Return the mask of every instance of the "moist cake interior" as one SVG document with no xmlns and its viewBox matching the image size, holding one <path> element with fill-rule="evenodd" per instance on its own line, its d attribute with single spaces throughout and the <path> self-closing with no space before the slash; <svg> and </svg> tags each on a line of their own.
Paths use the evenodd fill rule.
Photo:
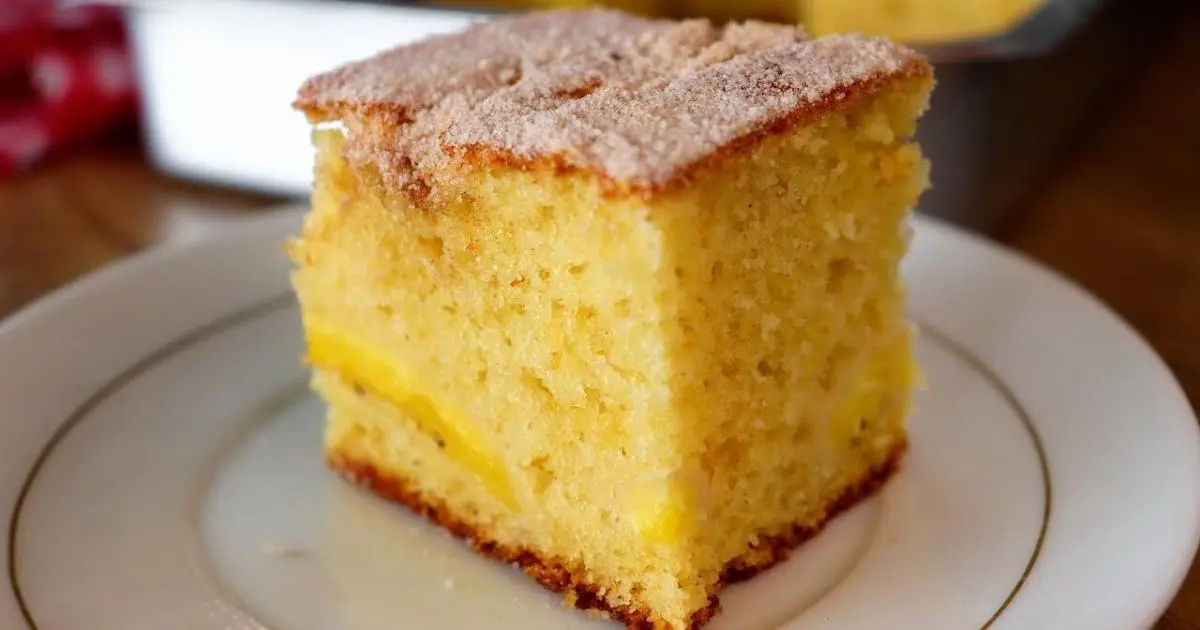
<svg viewBox="0 0 1200 630">
<path fill-rule="evenodd" d="M 328 460 L 348 476 L 469 538 L 480 552 L 514 562 L 577 605 L 607 612 L 634 628 L 697 628 L 715 614 L 721 585 L 765 569 L 888 476 L 905 448 L 905 421 L 916 376 L 898 269 L 908 243 L 906 216 L 927 183 L 928 167 L 910 138 L 933 85 L 929 67 L 916 53 L 881 40 L 848 35 L 811 39 L 795 28 L 755 23 L 728 26 L 640 19 L 610 11 L 577 11 L 506 18 L 344 66 L 306 82 L 296 103 L 314 123 L 340 123 L 313 133 L 318 152 L 312 211 L 290 248 L 317 392 L 330 404 L 325 439 Z"/>
</svg>

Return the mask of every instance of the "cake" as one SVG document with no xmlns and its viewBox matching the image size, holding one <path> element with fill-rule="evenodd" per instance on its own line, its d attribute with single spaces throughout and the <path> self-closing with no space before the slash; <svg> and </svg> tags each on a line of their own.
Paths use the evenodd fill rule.
<svg viewBox="0 0 1200 630">
<path fill-rule="evenodd" d="M 776 564 L 838 512 L 879 488 L 903 459 L 910 396 L 918 379 L 899 268 L 909 240 L 908 214 L 927 183 L 928 167 L 911 138 L 933 85 L 931 68 L 918 53 L 880 39 L 850 35 L 811 38 L 795 27 L 752 22 L 715 26 L 703 20 L 651 20 L 606 9 L 514 14 L 380 53 L 312 77 L 300 87 L 295 105 L 312 122 L 316 161 L 311 210 L 289 248 L 315 389 L 327 404 L 324 452 L 333 469 L 390 501 L 401 503 L 467 540 L 481 554 L 513 564 L 573 604 L 638 628 L 673 630 L 702 627 L 718 610 L 721 587 Z"/>
</svg>

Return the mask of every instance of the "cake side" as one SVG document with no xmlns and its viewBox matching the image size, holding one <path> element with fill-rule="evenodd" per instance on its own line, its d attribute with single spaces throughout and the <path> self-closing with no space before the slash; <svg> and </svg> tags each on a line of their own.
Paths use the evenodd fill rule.
<svg viewBox="0 0 1200 630">
<path fill-rule="evenodd" d="M 300 102 L 314 120 L 338 119 L 344 130 L 319 130 L 313 209 L 290 249 L 316 389 L 329 404 L 325 451 L 334 465 L 383 481 L 375 489 L 409 504 L 432 505 L 489 545 L 522 554 L 560 579 L 548 585 L 583 594 L 577 604 L 623 612 L 663 630 L 691 627 L 710 617 L 722 583 L 772 563 L 847 503 L 843 498 L 894 468 L 906 441 L 905 422 L 916 377 L 898 268 L 907 247 L 905 217 L 927 182 L 927 166 L 910 138 L 933 81 L 923 60 L 879 42 L 844 37 L 809 41 L 790 28 L 643 21 L 602 11 L 502 19 L 462 40 L 438 37 L 317 78 L 303 89 Z M 432 73 L 405 76 L 403 63 Z"/>
<path fill-rule="evenodd" d="M 373 428 L 369 460 L 397 469 L 506 544 L 520 543 L 604 577 L 607 599 L 615 606 L 632 604 L 637 590 L 654 592 L 656 602 L 670 601 L 682 614 L 707 602 L 707 592 L 682 590 L 674 573 L 682 565 L 682 545 L 641 540 L 628 513 L 628 488 L 648 487 L 673 471 L 674 447 L 655 418 L 670 418 L 665 356 L 654 297 L 661 236 L 645 222 L 646 208 L 615 207 L 620 201 L 600 201 L 594 186 L 550 173 L 475 173 L 474 197 L 428 211 L 409 205 L 408 196 L 383 193 L 371 169 L 354 170 L 342 156 L 339 134 L 320 132 L 319 172 L 312 211 L 291 251 L 298 263 L 293 280 L 299 295 L 311 362 L 322 372 L 374 394 L 413 422 Z M 421 440 L 441 442 L 453 465 L 430 468 L 407 459 Z M 365 431 L 361 421 L 330 419 L 326 443 Z M 340 389 L 321 386 L 317 388 L 328 401 Z M 596 203 L 609 204 L 597 217 Z"/>
<path fill-rule="evenodd" d="M 660 201 L 653 216 L 664 235 L 662 283 L 674 285 L 663 319 L 675 323 L 664 331 L 671 370 L 671 390 L 681 402 L 675 409 L 686 432 L 676 436 L 688 476 L 704 481 L 691 499 L 707 516 L 690 544 L 710 552 L 693 564 L 698 574 L 710 575 L 765 534 L 787 530 L 795 521 L 819 520 L 826 488 L 845 486 L 904 440 L 913 387 L 919 382 L 905 310 L 905 291 L 898 271 L 909 244 L 907 216 L 928 183 L 928 166 L 909 137 L 927 104 L 930 81 L 919 78 L 897 80 L 888 90 L 788 132 L 770 136 L 713 172 L 707 170 L 687 188 L 686 202 Z"/>
<path fill-rule="evenodd" d="M 474 551 L 486 557 L 515 566 L 549 590 L 563 594 L 568 605 L 603 615 L 621 623 L 631 630 L 699 630 L 721 611 L 717 594 L 724 586 L 749 579 L 787 558 L 791 552 L 818 534 L 828 522 L 870 496 L 883 486 L 899 467 L 906 447 L 900 443 L 892 454 L 829 502 L 823 518 L 817 522 L 797 523 L 774 534 L 764 535 L 755 548 L 726 563 L 707 605 L 692 612 L 684 626 L 673 624 L 643 602 L 617 603 L 607 596 L 608 587 L 594 581 L 586 567 L 571 566 L 538 550 L 503 542 L 485 526 L 476 525 L 471 514 L 463 514 L 448 505 L 443 498 L 423 492 L 418 484 L 400 472 L 383 469 L 376 459 L 365 455 L 354 437 L 345 436 L 345 441 L 331 442 L 327 448 L 327 458 L 331 466 L 349 480 L 382 498 L 405 507 L 466 541 Z"/>
<path fill-rule="evenodd" d="M 924 181 L 924 163 L 904 138 L 923 105 L 928 82 L 912 81 L 805 127 L 771 137 L 676 193 L 647 199 L 607 197 L 594 177 L 551 170 L 469 169 L 462 176 L 473 194 L 429 212 L 380 186 L 372 169 L 355 169 L 343 157 L 339 133 L 318 133 L 322 155 L 313 211 L 292 251 L 299 264 L 295 277 L 314 365 L 341 384 L 317 387 L 336 410 L 351 406 L 335 393 L 359 389 L 389 411 L 332 415 L 326 444 L 332 456 L 349 441 L 375 444 L 352 459 L 405 478 L 504 546 L 526 549 L 590 576 L 610 607 L 646 609 L 676 627 L 709 604 L 728 566 L 752 568 L 774 557 L 774 546 L 756 542 L 819 526 L 843 489 L 866 477 L 903 444 L 911 361 L 895 269 L 904 248 L 903 218 Z M 421 439 L 447 454 L 434 462 L 411 459 Z"/>
</svg>

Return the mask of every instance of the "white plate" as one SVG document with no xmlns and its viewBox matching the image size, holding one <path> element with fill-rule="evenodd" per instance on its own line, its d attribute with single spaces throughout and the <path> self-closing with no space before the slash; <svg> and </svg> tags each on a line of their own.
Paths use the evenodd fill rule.
<svg viewBox="0 0 1200 630">
<path fill-rule="evenodd" d="M 0 597 L 0 628 L 119 630 L 163 629 L 404 630 L 415 628 L 610 628 L 568 608 L 508 567 L 475 557 L 460 544 L 404 512 L 350 488 L 323 467 L 319 446 L 321 404 L 305 391 L 301 334 L 279 245 L 298 225 L 295 211 L 254 219 L 216 236 L 166 247 L 97 273 L 0 324 L 0 507 L 6 514 L 6 587 Z M 882 493 L 846 514 L 784 565 L 726 592 L 725 610 L 711 628 L 1126 630 L 1150 627 L 1177 589 L 1194 554 L 1200 534 L 1200 444 L 1195 417 L 1166 367 L 1131 330 L 1081 291 L 1024 260 L 938 223 L 919 219 L 913 252 L 905 265 L 914 315 L 925 329 L 919 348 L 931 385 L 912 420 L 912 447 L 906 465 Z"/>
</svg>

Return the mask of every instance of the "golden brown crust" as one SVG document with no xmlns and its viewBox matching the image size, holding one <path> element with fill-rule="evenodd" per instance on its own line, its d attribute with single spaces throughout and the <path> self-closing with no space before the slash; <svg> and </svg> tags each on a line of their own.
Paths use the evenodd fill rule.
<svg viewBox="0 0 1200 630">
<path fill-rule="evenodd" d="M 611 198 L 629 195 L 641 196 L 647 199 L 684 188 L 703 170 L 715 167 L 723 161 L 743 155 L 768 137 L 785 133 L 839 111 L 844 111 L 866 101 L 871 97 L 906 80 L 933 79 L 929 66 L 922 64 L 911 64 L 900 75 L 880 76 L 838 87 L 820 100 L 795 109 L 778 118 L 769 120 L 720 146 L 693 162 L 679 166 L 668 180 L 646 183 L 623 181 L 596 169 L 585 169 L 570 163 L 562 153 L 523 157 L 501 148 L 482 145 L 472 145 L 452 149 L 451 153 L 472 164 L 488 167 L 513 168 L 525 170 L 543 169 L 562 175 L 585 171 L 598 178 L 604 196 Z"/>
<path fill-rule="evenodd" d="M 329 457 L 331 465 L 349 480 L 388 500 L 405 506 L 467 542 L 481 555 L 518 566 L 528 575 L 553 592 L 564 594 L 579 609 L 600 612 L 625 624 L 629 630 L 671 630 L 669 625 L 648 610 L 626 605 L 614 605 L 603 598 L 601 587 L 590 583 L 555 559 L 542 557 L 531 550 L 505 546 L 489 538 L 486 532 L 462 519 L 438 499 L 422 495 L 410 481 L 393 475 L 385 475 L 368 462 L 355 460 L 335 451 Z M 870 496 L 886 482 L 899 467 L 907 446 L 901 441 L 882 463 L 874 468 L 857 483 L 844 491 L 828 508 L 824 521 L 815 527 L 794 526 L 788 532 L 762 537 L 759 544 L 744 555 L 727 563 L 706 607 L 694 612 L 686 630 L 699 630 L 719 612 L 719 592 L 726 585 L 747 580 L 786 559 L 793 550 L 816 535 L 834 517 Z"/>
<path fill-rule="evenodd" d="M 716 25 L 704 20 L 647 20 L 612 10 L 537 11 L 494 19 L 459 32 L 401 46 L 308 79 L 293 104 L 313 122 L 341 121 L 347 132 L 346 156 L 356 169 L 373 168 L 389 190 L 412 196 L 413 191 L 454 189 L 456 167 L 465 163 L 578 172 L 599 176 L 607 194 L 656 194 L 684 185 L 699 168 L 741 150 L 766 136 L 827 114 L 904 79 L 931 75 L 928 61 L 915 51 L 880 38 L 844 34 L 810 38 L 798 27 L 756 22 Z"/>
</svg>

